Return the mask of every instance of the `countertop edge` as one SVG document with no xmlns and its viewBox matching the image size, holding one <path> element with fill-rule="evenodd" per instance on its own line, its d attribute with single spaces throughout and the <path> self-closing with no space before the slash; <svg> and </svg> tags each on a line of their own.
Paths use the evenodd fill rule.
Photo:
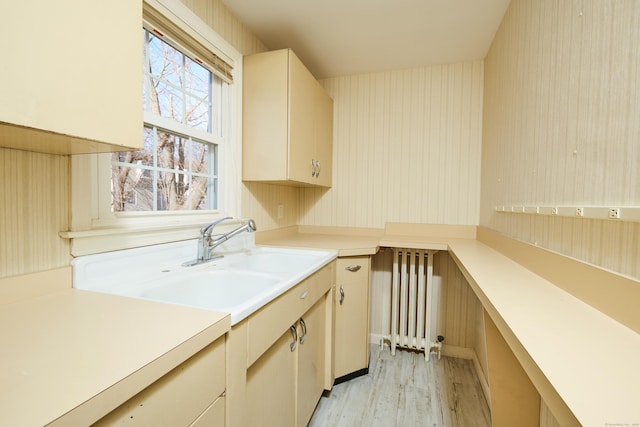
<svg viewBox="0 0 640 427">
<path fill-rule="evenodd" d="M 109 413 L 184 362 L 225 334 L 230 330 L 230 317 L 228 313 L 224 318 L 175 347 L 128 376 L 97 395 L 92 397 L 82 404 L 47 425 L 54 427 L 72 425 L 88 425 L 98 420 Z"/>
</svg>

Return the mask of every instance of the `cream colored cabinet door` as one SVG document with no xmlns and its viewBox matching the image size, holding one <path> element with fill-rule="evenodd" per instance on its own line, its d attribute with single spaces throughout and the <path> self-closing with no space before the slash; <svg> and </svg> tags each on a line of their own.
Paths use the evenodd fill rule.
<svg viewBox="0 0 640 427">
<path fill-rule="evenodd" d="M 334 334 L 335 350 L 335 361 L 334 372 L 336 379 L 368 368 L 369 351 L 368 347 L 369 307 L 370 256 L 363 257 L 352 257 L 338 258 L 336 266 L 335 330 Z"/>
<path fill-rule="evenodd" d="M 297 394 L 298 399 L 297 408 L 297 426 L 299 427 L 307 425 L 324 390 L 325 366 L 326 322 L 325 316 L 326 312 L 326 301 L 323 297 L 304 315 L 300 319 L 298 323 L 299 346 L 298 351 Z"/>
<path fill-rule="evenodd" d="M 333 102 L 327 93 L 291 50 L 283 49 L 244 57 L 243 75 L 243 180 L 282 183 L 304 186 L 331 186 Z"/>
<path fill-rule="evenodd" d="M 129 1 L 68 0 L 63 3 L 52 1 L 35 2 L 31 1 L 2 2 L 0 14 L 3 18 L 0 27 L 1 50 L 5 63 L 0 69 L 0 146 L 31 151 L 38 151 L 56 154 L 72 154 L 116 150 L 124 147 L 139 148 L 142 144 L 142 125 L 143 121 L 141 76 L 142 54 L 142 2 Z"/>
<path fill-rule="evenodd" d="M 298 341 L 297 334 L 293 334 L 288 330 L 247 370 L 246 387 L 246 417 L 249 426 L 264 427 L 279 427 L 294 426 L 296 414 L 295 404 L 296 400 L 296 362 Z"/>
<path fill-rule="evenodd" d="M 289 92 L 289 114 L 290 120 L 288 172 L 288 178 L 295 181 L 312 183 L 315 181 L 316 161 L 315 155 L 317 110 L 316 109 L 318 83 L 295 55 L 291 54 L 289 58 L 290 63 Z"/>
<path fill-rule="evenodd" d="M 315 148 L 314 160 L 316 161 L 316 183 L 321 186 L 331 187 L 332 183 L 332 150 L 333 128 L 333 100 L 319 84 L 316 87 L 316 99 L 315 106 L 316 110 L 315 117 L 316 117 Z"/>
</svg>

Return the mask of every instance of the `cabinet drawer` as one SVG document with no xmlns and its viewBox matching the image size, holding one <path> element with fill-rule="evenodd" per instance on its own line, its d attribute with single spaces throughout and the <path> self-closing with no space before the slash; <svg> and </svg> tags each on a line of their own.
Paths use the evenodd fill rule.
<svg viewBox="0 0 640 427">
<path fill-rule="evenodd" d="M 220 338 L 120 406 L 95 424 L 99 426 L 107 426 L 124 424 L 145 426 L 154 425 L 189 425 L 224 393 L 226 378 L 225 351 L 225 338 Z"/>
<path fill-rule="evenodd" d="M 370 257 L 366 256 L 364 257 L 352 257 L 338 258 L 336 261 L 336 271 L 337 283 L 349 283 L 365 281 L 369 281 Z"/>
<path fill-rule="evenodd" d="M 256 312 L 248 320 L 248 332 L 247 368 L 251 365 L 292 325 L 323 295 L 330 289 L 334 281 L 335 264 L 332 262 Z"/>
</svg>

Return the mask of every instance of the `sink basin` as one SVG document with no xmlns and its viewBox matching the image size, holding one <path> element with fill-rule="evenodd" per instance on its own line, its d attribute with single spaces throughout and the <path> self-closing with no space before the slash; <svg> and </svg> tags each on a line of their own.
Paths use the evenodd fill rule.
<svg viewBox="0 0 640 427">
<path fill-rule="evenodd" d="M 315 253 L 306 254 L 300 251 L 295 252 L 284 250 L 273 250 L 264 248 L 260 248 L 249 252 L 236 255 L 229 264 L 229 267 L 267 273 L 292 273 L 307 269 L 313 266 L 317 263 L 318 257 Z"/>
<path fill-rule="evenodd" d="M 253 274 L 241 272 L 224 270 L 213 270 L 200 272 L 188 275 L 179 279 L 173 279 L 164 284 L 155 286 L 138 294 L 142 298 L 174 303 L 210 309 L 219 310 L 236 306 L 258 295 L 279 281 L 278 277 L 262 274 Z"/>
</svg>

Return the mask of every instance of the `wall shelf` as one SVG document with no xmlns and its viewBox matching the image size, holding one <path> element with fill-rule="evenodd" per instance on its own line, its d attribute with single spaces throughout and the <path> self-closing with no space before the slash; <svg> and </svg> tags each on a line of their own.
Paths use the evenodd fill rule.
<svg viewBox="0 0 640 427">
<path fill-rule="evenodd" d="M 640 206 L 613 206 L 609 207 L 603 206 L 578 206 L 580 205 L 546 206 L 512 205 L 496 205 L 494 209 L 496 212 L 526 214 L 571 217 L 594 219 L 605 219 L 617 221 L 640 221 Z"/>
</svg>

